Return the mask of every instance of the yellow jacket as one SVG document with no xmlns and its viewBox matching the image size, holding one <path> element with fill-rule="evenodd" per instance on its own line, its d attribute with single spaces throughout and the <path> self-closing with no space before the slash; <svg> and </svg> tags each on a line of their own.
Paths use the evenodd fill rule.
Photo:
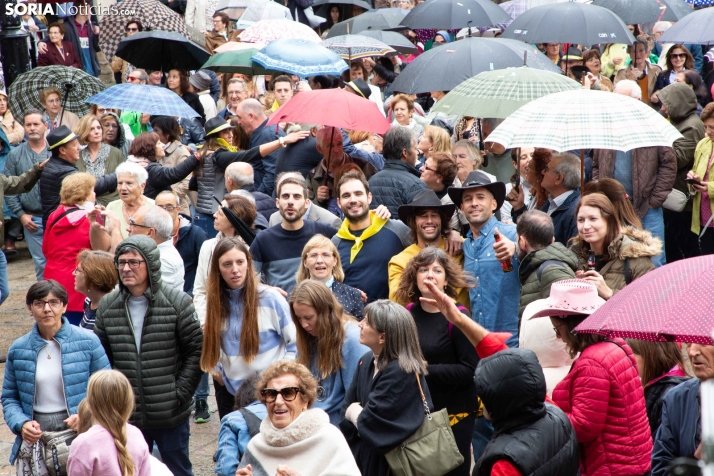
<svg viewBox="0 0 714 476">
<path fill-rule="evenodd" d="M 712 154 L 713 146 L 712 140 L 705 136 L 697 145 L 694 155 L 694 163 L 691 171 L 696 174 L 703 180 L 707 170 L 707 165 Z M 701 231 L 700 227 L 704 225 L 700 223 L 701 193 L 695 193 L 693 201 L 691 231 L 698 235 Z M 708 184 L 708 191 L 710 202 L 710 208 L 714 214 L 714 162 L 709 169 Z M 390 293 L 391 291 L 391 280 L 390 282 Z"/>
</svg>

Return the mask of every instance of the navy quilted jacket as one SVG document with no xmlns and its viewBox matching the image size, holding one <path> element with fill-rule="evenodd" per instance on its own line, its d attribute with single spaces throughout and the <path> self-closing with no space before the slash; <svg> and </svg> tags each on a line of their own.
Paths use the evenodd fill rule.
<svg viewBox="0 0 714 476">
<path fill-rule="evenodd" d="M 14 465 L 21 442 L 21 428 L 24 423 L 33 419 L 33 408 L 35 392 L 35 380 L 36 364 L 39 351 L 47 345 L 40 335 L 36 324 L 32 331 L 13 342 L 8 352 L 2 391 L 2 402 L 4 417 L 10 429 L 17 437 L 11 453 L 10 463 Z M 72 325 L 63 317 L 63 325 L 53 339 L 61 345 L 62 377 L 67 407 L 70 415 L 77 413 L 77 408 L 81 400 L 85 398 L 89 377 L 97 371 L 110 368 L 109 361 L 97 336 L 87 330 Z"/>
</svg>

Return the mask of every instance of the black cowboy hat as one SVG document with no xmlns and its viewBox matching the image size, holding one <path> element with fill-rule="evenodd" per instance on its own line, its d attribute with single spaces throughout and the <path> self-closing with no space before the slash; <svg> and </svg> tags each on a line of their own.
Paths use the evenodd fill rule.
<svg viewBox="0 0 714 476">
<path fill-rule="evenodd" d="M 496 210 L 500 209 L 505 199 L 506 193 L 506 188 L 504 182 L 491 182 L 488 176 L 484 173 L 480 171 L 471 171 L 468 175 L 460 187 L 449 187 L 448 194 L 456 206 L 460 208 L 462 201 L 462 195 L 465 190 L 479 188 L 485 188 L 493 195 L 497 202 L 497 206 Z"/>
<path fill-rule="evenodd" d="M 217 116 L 205 122 L 205 133 L 206 137 L 216 134 L 223 130 L 233 128 L 225 119 L 219 116 Z"/>
<path fill-rule="evenodd" d="M 436 209 L 440 211 L 443 210 L 446 215 L 451 216 L 454 214 L 456 207 L 453 203 L 443 204 L 434 191 L 428 189 L 417 192 L 410 204 L 404 205 L 398 207 L 398 216 L 402 222 L 406 222 L 409 217 L 414 215 L 418 210 L 427 209 Z"/>
<path fill-rule="evenodd" d="M 47 140 L 50 151 L 60 146 L 67 144 L 73 140 L 78 138 L 66 125 L 62 125 L 47 135 Z"/>
</svg>

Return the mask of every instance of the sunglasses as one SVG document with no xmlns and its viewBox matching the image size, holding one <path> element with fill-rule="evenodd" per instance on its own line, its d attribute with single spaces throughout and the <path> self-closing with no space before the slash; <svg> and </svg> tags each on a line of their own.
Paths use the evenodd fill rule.
<svg viewBox="0 0 714 476">
<path fill-rule="evenodd" d="M 674 54 L 674 53 L 670 55 L 670 58 L 674 59 L 675 58 L 685 59 L 687 57 L 686 53 Z"/>
<path fill-rule="evenodd" d="M 281 395 L 284 401 L 289 402 L 295 400 L 298 394 L 303 392 L 299 387 L 286 387 L 279 390 L 271 388 L 266 388 L 260 391 L 260 394 L 263 400 L 267 403 L 272 403 L 276 401 L 278 395 Z"/>
</svg>

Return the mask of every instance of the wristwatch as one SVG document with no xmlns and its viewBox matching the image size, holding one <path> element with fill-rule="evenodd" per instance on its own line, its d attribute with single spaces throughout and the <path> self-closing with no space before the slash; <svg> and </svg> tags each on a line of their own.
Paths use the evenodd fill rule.
<svg viewBox="0 0 714 476">
<path fill-rule="evenodd" d="M 284 137 L 279 137 L 279 142 L 280 146 L 284 148 L 287 147 L 287 143 L 285 142 Z"/>
</svg>

